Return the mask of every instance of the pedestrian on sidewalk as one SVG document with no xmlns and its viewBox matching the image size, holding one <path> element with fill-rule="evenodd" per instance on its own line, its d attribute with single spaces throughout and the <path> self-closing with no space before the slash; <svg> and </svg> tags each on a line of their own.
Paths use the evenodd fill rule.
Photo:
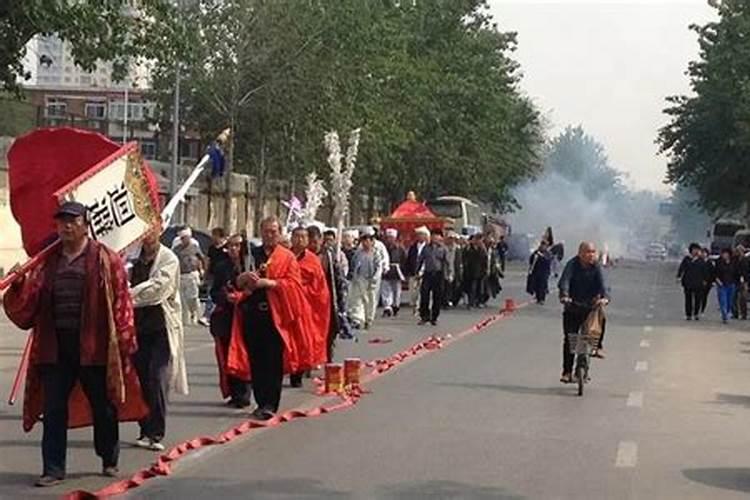
<svg viewBox="0 0 750 500">
<path fill-rule="evenodd" d="M 305 368 L 309 369 L 316 366 L 325 364 L 328 360 L 329 345 L 332 338 L 331 322 L 332 318 L 332 301 L 325 273 L 318 256 L 309 249 L 309 241 L 308 228 L 298 227 L 293 230 L 291 235 L 292 251 L 295 255 L 300 268 L 302 288 L 309 305 L 309 317 L 299 319 L 306 322 L 306 341 L 310 346 L 311 359 L 301 362 L 301 370 L 290 375 L 290 383 L 292 387 L 297 388 L 302 387 L 302 380 Z M 311 230 L 315 227 L 317 236 L 321 234 L 318 226 L 309 226 Z"/>
<path fill-rule="evenodd" d="M 192 230 L 188 226 L 179 232 L 179 239 L 173 249 L 180 262 L 180 295 L 182 302 L 183 325 L 193 325 L 197 323 L 199 312 L 199 286 L 204 268 L 205 258 L 199 244 L 192 236 Z"/>
<path fill-rule="evenodd" d="M 498 241 L 496 249 L 500 265 L 501 272 L 505 274 L 506 266 L 507 254 L 509 250 L 509 247 L 504 234 L 501 234 Z"/>
<path fill-rule="evenodd" d="M 349 283 L 346 277 L 349 272 L 349 260 L 341 249 L 337 250 L 336 233 L 334 229 L 327 229 L 323 234 L 322 241 L 317 227 L 313 226 L 308 228 L 310 243 L 309 249 L 318 256 L 326 274 L 326 278 L 332 299 L 332 317 L 331 321 L 332 335 L 329 340 L 328 357 L 328 362 L 333 362 L 333 353 L 336 336 L 340 336 L 343 339 L 353 339 L 354 337 L 348 318 L 348 307 Z"/>
<path fill-rule="evenodd" d="M 300 267 L 293 253 L 280 244 L 282 237 L 280 220 L 275 217 L 268 217 L 261 222 L 262 245 L 251 250 L 256 270 L 243 272 L 236 280 L 238 288 L 243 292 L 237 303 L 241 313 L 234 323 L 241 325 L 231 334 L 228 358 L 228 372 L 235 376 L 241 375 L 252 380 L 253 392 L 258 407 L 252 414 L 252 418 L 263 421 L 273 418 L 280 404 L 284 374 L 309 369 L 305 364 L 311 354 L 306 343 L 305 321 L 300 320 L 304 315 L 309 314 L 309 308 L 302 288 Z M 235 306 L 235 314 L 239 314 Z"/>
<path fill-rule="evenodd" d="M 432 230 L 431 241 L 424 249 L 417 262 L 417 268 L 422 276 L 422 281 L 420 293 L 420 325 L 430 322 L 433 326 L 437 325 L 443 301 L 443 290 L 446 270 L 449 264 L 447 251 L 443 243 L 443 234 L 441 230 Z"/>
<path fill-rule="evenodd" d="M 460 289 L 461 263 L 461 249 L 458 242 L 458 234 L 451 230 L 446 234 L 445 243 L 447 258 L 447 266 L 445 274 L 445 279 L 443 287 L 444 292 L 443 297 L 443 307 L 447 308 L 451 308 L 458 304 L 461 295 L 456 292 Z"/>
<path fill-rule="evenodd" d="M 418 274 L 417 262 L 427 244 L 430 237 L 430 232 L 428 228 L 424 226 L 420 226 L 415 229 L 415 236 L 416 240 L 410 247 L 407 253 L 407 259 L 404 273 L 409 285 L 409 304 L 412 308 L 416 316 L 420 302 L 421 281 L 422 277 Z"/>
<path fill-rule="evenodd" d="M 242 254 L 244 240 L 238 233 L 228 238 L 223 255 L 217 254 L 213 262 L 214 277 L 209 294 L 215 306 L 210 319 L 210 331 L 215 343 L 215 351 L 220 379 L 220 388 L 224 399 L 228 398 L 227 405 L 232 408 L 241 409 L 249 407 L 251 403 L 251 385 L 248 378 L 243 379 L 227 374 L 226 371 L 235 305 L 229 298 L 229 294 L 238 292 L 236 281 L 239 275 L 252 268 L 252 260 Z"/>
<path fill-rule="evenodd" d="M 352 289 L 349 315 L 357 328 L 369 329 L 371 325 L 370 319 L 377 305 L 378 290 L 377 286 L 380 281 L 379 276 L 382 268 L 378 259 L 378 255 L 374 250 L 373 235 L 365 231 L 360 237 L 360 247 L 353 256 L 352 273 Z"/>
<path fill-rule="evenodd" d="M 715 264 L 710 257 L 710 250 L 707 248 L 701 248 L 701 257 L 704 269 L 704 284 L 702 290 L 700 305 L 700 315 L 703 316 L 707 308 L 711 290 L 715 281 Z"/>
<path fill-rule="evenodd" d="M 144 398 L 149 409 L 149 415 L 139 421 L 140 435 L 136 442 L 137 446 L 154 451 L 162 451 L 166 448 L 161 442 L 165 436 L 168 395 L 171 386 L 177 394 L 188 395 L 188 382 L 184 354 L 184 339 L 179 292 L 179 262 L 175 254 L 159 242 L 161 227 L 156 227 L 144 237 L 141 253 L 132 265 L 130 294 L 133 301 L 138 348 L 134 356 L 134 361 Z"/>
<path fill-rule="evenodd" d="M 696 243 L 691 243 L 689 247 L 689 254 L 682 261 L 678 269 L 677 279 L 682 285 L 684 292 L 684 305 L 686 320 L 699 320 L 706 283 L 709 279 L 707 268 L 701 254 L 701 247 Z"/>
<path fill-rule="evenodd" d="M 38 267 L 14 283 L 4 294 L 3 303 L 8 318 L 22 330 L 34 329 L 28 368 L 23 409 L 23 428 L 28 433 L 43 414 L 42 454 L 43 472 L 36 485 L 40 487 L 54 486 L 64 480 L 66 473 L 67 429 L 94 425 L 94 443 L 96 454 L 102 459 L 102 474 L 107 477 L 116 477 L 119 455 L 119 421 L 133 421 L 143 418 L 148 413 L 131 359 L 137 347 L 133 322 L 133 311 L 125 268 L 118 254 L 88 236 L 87 208 L 79 202 L 65 202 L 56 211 L 54 221 L 61 244 L 45 258 Z"/>
<path fill-rule="evenodd" d="M 542 240 L 537 249 L 530 257 L 529 262 L 529 269 L 527 279 L 527 293 L 534 296 L 538 304 L 544 305 L 549 291 L 549 282 L 551 270 L 551 262 L 553 258 L 548 249 L 548 244 L 546 240 Z"/>
<path fill-rule="evenodd" d="M 225 230 L 219 226 L 211 230 L 212 243 L 207 252 L 206 267 L 206 271 L 204 275 L 205 284 L 209 290 L 212 288 L 214 273 L 215 262 L 221 259 L 226 252 L 226 244 L 227 240 Z M 209 293 L 205 305 L 203 315 L 198 321 L 202 326 L 209 326 L 210 319 L 214 304 Z"/>
<path fill-rule="evenodd" d="M 487 266 L 488 261 L 487 257 L 487 253 L 481 238 L 481 234 L 478 233 L 471 236 L 469 244 L 463 252 L 464 284 L 467 297 L 467 310 L 476 307 L 480 307 L 484 279 L 488 271 Z"/>
<path fill-rule="evenodd" d="M 385 230 L 386 238 L 386 246 L 389 257 L 389 268 L 385 273 L 383 277 L 383 282 L 381 290 L 381 301 L 383 305 L 383 317 L 397 316 L 401 305 L 401 299 L 402 285 L 405 279 L 403 272 L 407 259 L 407 255 L 405 250 L 398 240 L 398 230 L 391 228 Z"/>
<path fill-rule="evenodd" d="M 738 268 L 739 280 L 735 294 L 733 305 L 733 314 L 735 318 L 740 318 L 747 321 L 748 313 L 748 280 L 750 277 L 750 263 L 744 247 L 740 245 L 734 249 L 734 258 Z"/>
<path fill-rule="evenodd" d="M 715 275 L 717 287 L 717 294 L 721 312 L 722 322 L 726 324 L 732 313 L 732 303 L 739 279 L 739 272 L 737 264 L 733 258 L 731 249 L 722 249 L 720 257 L 716 265 L 716 271 Z"/>
<path fill-rule="evenodd" d="M 388 250 L 385 244 L 381 239 L 381 233 L 378 225 L 380 220 L 376 218 L 372 221 L 374 225 L 370 228 L 365 228 L 373 237 L 373 246 L 374 250 L 377 255 L 380 266 L 380 271 L 377 279 L 375 295 L 373 299 L 375 306 L 369 319 L 371 325 L 374 321 L 377 310 L 381 297 L 383 281 L 383 277 L 390 268 L 390 258 Z"/>
</svg>

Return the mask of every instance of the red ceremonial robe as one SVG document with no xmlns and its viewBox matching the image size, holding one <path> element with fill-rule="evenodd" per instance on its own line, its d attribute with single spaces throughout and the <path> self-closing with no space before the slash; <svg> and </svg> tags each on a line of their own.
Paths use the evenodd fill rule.
<svg viewBox="0 0 750 500">
<path fill-rule="evenodd" d="M 300 266 L 303 288 L 311 310 L 310 319 L 307 323 L 312 333 L 312 365 L 321 365 L 327 362 L 328 339 L 330 334 L 331 312 L 331 297 L 325 273 L 321 263 L 319 257 L 306 249 L 303 255 L 298 261 Z"/>
<path fill-rule="evenodd" d="M 272 320 L 282 340 L 284 374 L 297 373 L 311 368 L 311 347 L 305 323 L 310 316 L 309 307 L 303 291 L 299 264 L 291 251 L 277 244 L 268 260 L 265 277 L 276 282 L 276 287 L 266 289 Z M 250 327 L 244 320 L 240 303 L 249 296 L 248 291 L 230 295 L 230 300 L 238 304 L 235 308 L 227 360 L 227 374 L 248 382 L 251 378 L 250 360 L 244 340 L 243 328 Z"/>
<path fill-rule="evenodd" d="M 136 372 L 132 366 L 130 357 L 137 349 L 134 325 L 134 316 L 126 271 L 118 254 L 95 241 L 91 241 L 85 251 L 86 282 L 84 290 L 80 339 L 80 362 L 82 366 L 106 366 L 108 397 L 118 407 L 118 421 L 136 421 L 147 415 L 148 409 L 143 400 Z M 21 329 L 32 329 L 33 338 L 24 394 L 23 429 L 29 432 L 43 413 L 44 392 L 38 370 L 40 364 L 57 363 L 57 342 L 53 312 L 53 282 L 62 253 L 58 247 L 22 284 L 14 284 L 3 297 L 3 304 L 8 318 Z M 90 406 L 78 382 L 69 397 L 69 428 L 90 426 L 93 422 Z"/>
</svg>

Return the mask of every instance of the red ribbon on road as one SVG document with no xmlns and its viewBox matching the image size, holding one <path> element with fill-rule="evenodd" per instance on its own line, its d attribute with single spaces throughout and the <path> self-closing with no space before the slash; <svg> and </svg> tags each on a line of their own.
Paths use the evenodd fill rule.
<svg viewBox="0 0 750 500">
<path fill-rule="evenodd" d="M 292 409 L 265 422 L 248 420 L 214 437 L 197 437 L 179 444 L 160 456 L 154 464 L 137 472 L 128 479 L 115 482 L 95 492 L 79 490 L 68 493 L 62 497 L 68 500 L 86 500 L 104 498 L 121 494 L 129 490 L 140 486 L 150 479 L 157 477 L 170 475 L 172 471 L 172 464 L 194 450 L 207 446 L 225 444 L 235 439 L 258 429 L 276 427 L 293 420 L 303 418 L 316 417 L 353 407 L 366 392 L 361 386 L 355 386 L 346 389 L 338 394 L 340 401 L 332 405 L 315 407 L 311 409 Z M 373 369 L 363 382 L 377 378 L 406 362 L 436 351 L 466 336 L 480 332 L 513 312 L 504 310 L 486 318 L 464 331 L 454 335 L 438 336 L 431 336 L 406 349 L 387 358 L 367 362 L 365 366 Z M 315 378 L 316 394 L 323 395 L 322 380 Z M 515 309 L 528 305 L 522 304 Z"/>
</svg>

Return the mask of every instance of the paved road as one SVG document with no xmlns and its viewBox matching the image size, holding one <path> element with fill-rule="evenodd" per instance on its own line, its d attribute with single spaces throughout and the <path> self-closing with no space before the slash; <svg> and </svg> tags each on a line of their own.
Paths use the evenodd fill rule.
<svg viewBox="0 0 750 500">
<path fill-rule="evenodd" d="M 483 331 L 405 365 L 367 385 L 371 391 L 354 408 L 315 419 L 297 421 L 204 451 L 177 464 L 171 477 L 152 481 L 129 495 L 140 498 L 348 498 L 662 499 L 747 498 L 750 493 L 750 464 L 745 437 L 750 415 L 750 390 L 746 381 L 750 360 L 750 335 L 746 324 L 719 325 L 714 310 L 704 323 L 681 322 L 680 291 L 675 288 L 672 264 L 628 264 L 610 273 L 614 302 L 610 309 L 607 342 L 610 359 L 594 364 L 593 381 L 583 398 L 575 397 L 573 387 L 559 385 L 560 313 L 558 305 L 531 306 Z M 193 395 L 174 401 L 169 434 L 176 441 L 195 435 L 214 434 L 242 418 L 216 405 L 215 372 L 204 332 L 191 332 L 190 366 Z M 39 493 L 26 486 L 38 469 L 38 431 L 22 437 L 15 412 L 0 413 L 0 495 L 28 498 Z M 393 338 L 391 345 L 348 344 L 339 349 L 342 357 L 354 352 L 369 360 L 397 350 L 430 333 L 406 319 L 380 323 L 379 329 L 369 335 Z M 72 487 L 95 488 L 105 483 L 90 474 L 98 468 L 89 444 L 90 431 L 73 432 L 69 463 Z M 449 312 L 436 332 L 460 331 L 487 313 Z M 14 360 L 19 345 L 2 336 L 0 374 L 3 388 L 9 384 L 8 359 Z M 133 470 L 149 462 L 149 453 L 124 448 L 122 469 Z M 286 391 L 283 399 L 287 408 L 313 402 L 310 391 Z M 512 274 L 508 294 L 519 297 L 520 271 Z M 136 437 L 133 426 L 123 426 L 123 440 Z"/>
</svg>

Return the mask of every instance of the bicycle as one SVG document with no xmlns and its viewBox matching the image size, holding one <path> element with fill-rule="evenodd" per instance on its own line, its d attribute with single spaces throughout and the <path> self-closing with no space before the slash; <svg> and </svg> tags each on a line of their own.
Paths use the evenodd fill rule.
<svg viewBox="0 0 750 500">
<path fill-rule="evenodd" d="M 572 333 L 567 333 L 568 345 L 569 352 L 574 356 L 574 379 L 577 384 L 578 396 L 583 396 L 584 389 L 584 385 L 590 381 L 590 360 L 593 354 L 598 348 L 601 332 L 592 333 L 587 327 L 588 318 L 581 327 L 578 332 Z M 582 304 L 571 301 L 563 301 L 566 307 L 582 307 L 588 309 L 590 316 L 605 304 L 597 304 L 593 308 L 589 305 Z"/>
</svg>

